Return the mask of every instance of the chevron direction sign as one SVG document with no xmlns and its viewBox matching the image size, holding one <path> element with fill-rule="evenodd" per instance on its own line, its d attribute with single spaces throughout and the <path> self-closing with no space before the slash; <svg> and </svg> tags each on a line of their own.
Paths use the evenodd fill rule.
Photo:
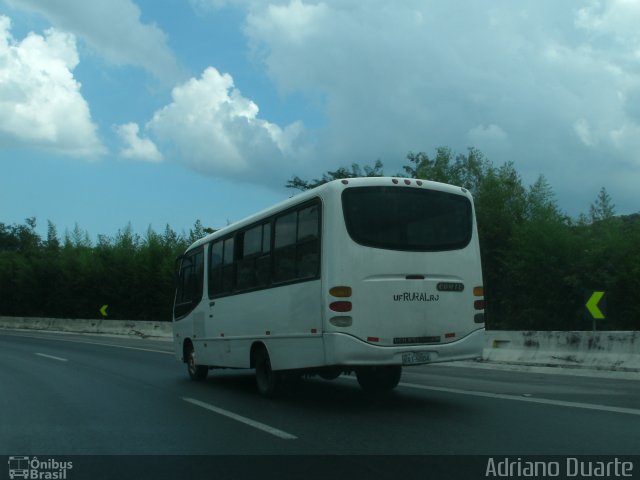
<svg viewBox="0 0 640 480">
<path fill-rule="evenodd" d="M 584 297 L 588 297 L 585 306 L 590 315 L 594 320 L 599 319 L 605 319 L 606 315 L 606 310 L 605 291 L 591 291 Z"/>
</svg>

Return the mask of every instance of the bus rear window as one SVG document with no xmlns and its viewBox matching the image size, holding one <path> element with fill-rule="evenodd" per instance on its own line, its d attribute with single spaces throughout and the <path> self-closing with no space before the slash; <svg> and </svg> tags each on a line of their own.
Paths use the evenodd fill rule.
<svg viewBox="0 0 640 480">
<path fill-rule="evenodd" d="M 433 190 L 415 188 L 373 186 L 369 187 L 356 187 L 345 189 L 342 195 L 342 203 L 347 230 L 352 239 L 361 245 L 384 249 L 411 251 L 439 251 L 460 249 L 465 247 L 470 241 L 472 233 L 472 207 L 467 197 L 460 195 Z"/>
</svg>

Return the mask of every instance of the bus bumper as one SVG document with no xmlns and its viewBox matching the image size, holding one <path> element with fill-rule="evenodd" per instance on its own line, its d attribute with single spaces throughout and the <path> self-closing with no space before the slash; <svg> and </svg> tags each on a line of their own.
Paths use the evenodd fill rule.
<svg viewBox="0 0 640 480">
<path fill-rule="evenodd" d="M 485 330 L 481 328 L 453 342 L 435 345 L 423 345 L 381 346 L 366 342 L 349 334 L 324 332 L 325 362 L 328 365 L 361 366 L 368 365 L 415 365 L 431 363 L 474 359 L 482 356 L 484 346 Z"/>
</svg>

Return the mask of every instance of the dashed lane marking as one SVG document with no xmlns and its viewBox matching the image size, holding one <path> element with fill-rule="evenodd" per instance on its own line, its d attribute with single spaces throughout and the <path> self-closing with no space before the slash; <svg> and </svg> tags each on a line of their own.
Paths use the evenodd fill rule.
<svg viewBox="0 0 640 480">
<path fill-rule="evenodd" d="M 36 351 L 35 355 L 46 358 L 55 360 L 57 361 L 66 362 L 69 360 L 68 359 L 51 355 L 46 354 L 42 353 L 37 353 Z"/>
<path fill-rule="evenodd" d="M 195 399 L 186 397 L 180 397 L 185 401 L 213 412 L 227 417 L 255 428 L 285 440 L 290 440 L 297 439 L 296 436 L 276 428 L 229 411 Z"/>
</svg>

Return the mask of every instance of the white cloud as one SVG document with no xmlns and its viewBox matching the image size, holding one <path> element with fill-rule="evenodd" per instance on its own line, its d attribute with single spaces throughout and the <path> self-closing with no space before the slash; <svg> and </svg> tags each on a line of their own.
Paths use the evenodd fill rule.
<svg viewBox="0 0 640 480">
<path fill-rule="evenodd" d="M 82 38 L 109 61 L 117 65 L 135 65 L 140 66 L 151 72 L 159 78 L 172 82 L 180 78 L 180 68 L 173 53 L 168 45 L 166 34 L 155 24 L 143 23 L 140 18 L 141 12 L 138 6 L 130 0 L 46 0 L 9 0 L 10 4 L 17 8 L 27 8 L 38 12 L 43 15 L 57 27 L 74 33 Z"/>
<path fill-rule="evenodd" d="M 92 121 L 88 105 L 80 93 L 80 85 L 75 79 L 72 72 L 79 62 L 74 36 L 54 29 L 46 30 L 44 36 L 31 33 L 18 43 L 10 34 L 11 22 L 7 16 L 0 16 L 0 141 L 35 146 L 71 155 L 92 157 L 105 153 L 105 149 L 96 135 L 96 128 Z"/>
<path fill-rule="evenodd" d="M 640 124 L 632 122 L 629 122 L 610 132 L 610 138 L 616 148 L 621 151 L 630 152 L 640 152 Z M 640 154 L 636 153 L 636 156 L 629 155 L 628 160 L 634 163 L 636 168 L 640 168 Z"/>
<path fill-rule="evenodd" d="M 625 0 L 593 2 L 583 7 L 568 3 L 528 1 L 489 4 L 474 1 L 442 2 L 372 0 L 365 2 L 285 0 L 268 4 L 254 1 L 246 18 L 245 31 L 254 54 L 283 95 L 301 94 L 318 104 L 327 123 L 317 133 L 320 145 L 315 151 L 316 158 L 331 159 L 312 174 L 334 166 L 383 159 L 389 173 L 400 170 L 403 152 L 424 150 L 429 151 L 441 144 L 463 152 L 469 144 L 486 150 L 495 163 L 517 159 L 518 166 L 528 179 L 543 173 L 555 184 L 566 183 L 576 171 L 592 173 L 596 183 L 615 165 L 640 162 L 640 155 L 632 140 L 640 125 L 640 110 L 633 103 L 640 91 L 640 29 L 640 2 Z"/>
<path fill-rule="evenodd" d="M 323 27 L 323 23 L 327 21 L 328 7 L 323 3 L 315 4 L 306 4 L 299 0 L 292 0 L 288 5 L 269 4 L 264 12 L 258 15 L 251 15 L 248 20 L 251 29 L 260 30 L 269 35 L 277 35 L 281 41 L 298 45 L 311 39 L 320 33 L 319 29 Z"/>
<path fill-rule="evenodd" d="M 506 141 L 508 136 L 504 130 L 499 126 L 492 124 L 485 126 L 484 124 L 480 124 L 469 130 L 467 137 L 475 144 L 479 145 L 485 143 L 500 143 Z"/>
<path fill-rule="evenodd" d="M 205 12 L 209 10 L 213 10 L 214 11 L 222 9 L 226 7 L 242 7 L 248 5 L 252 0 L 188 0 L 194 10 L 197 12 Z"/>
<path fill-rule="evenodd" d="M 580 118 L 574 123 L 573 127 L 576 134 L 584 145 L 588 147 L 594 146 L 597 142 L 591 129 L 588 121 L 584 118 Z"/>
<path fill-rule="evenodd" d="M 242 96 L 234 86 L 232 76 L 220 73 L 214 68 L 210 67 L 205 70 L 200 78 L 194 78 L 172 89 L 172 103 L 155 112 L 146 128 L 161 147 L 173 152 L 171 157 L 205 174 L 252 181 L 263 181 L 269 184 L 269 178 L 280 178 L 277 168 L 295 163 L 303 153 L 297 143 L 304 129 L 300 123 L 294 123 L 284 128 L 258 117 L 259 107 L 252 101 Z"/>
<path fill-rule="evenodd" d="M 575 24 L 579 27 L 586 29 L 597 35 L 610 35 L 618 42 L 626 46 L 636 47 L 640 46 L 640 36 L 638 33 L 638 26 L 640 23 L 640 3 L 636 0 L 609 0 L 605 1 L 592 1 L 589 5 L 578 10 L 576 17 Z"/>
<path fill-rule="evenodd" d="M 129 123 L 115 127 L 116 132 L 126 146 L 120 152 L 120 156 L 129 159 L 134 159 L 153 162 L 159 162 L 163 160 L 163 156 L 159 151 L 154 143 L 148 138 L 141 138 L 139 135 L 139 126 L 135 123 Z"/>
</svg>

